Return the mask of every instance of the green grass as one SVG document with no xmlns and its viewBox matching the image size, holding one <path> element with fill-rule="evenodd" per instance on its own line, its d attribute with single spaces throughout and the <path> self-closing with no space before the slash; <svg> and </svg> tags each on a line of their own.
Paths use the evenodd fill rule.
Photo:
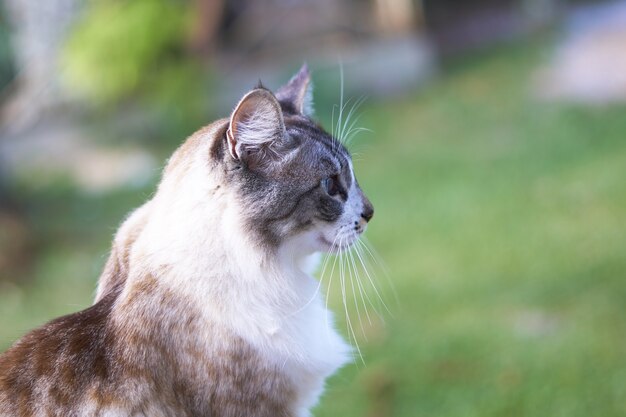
<svg viewBox="0 0 626 417">
<path fill-rule="evenodd" d="M 365 124 L 376 132 L 371 139 L 363 135 L 362 160 L 355 165 L 361 183 L 377 208 L 368 235 L 389 265 L 400 303 L 383 331 L 377 329 L 374 343 L 361 337 L 366 365 L 350 367 L 333 379 L 317 415 L 322 416 L 558 416 L 626 416 L 626 140 L 625 108 L 586 109 L 536 102 L 530 93 L 531 73 L 541 59 L 543 49 L 518 47 L 459 65 L 427 91 L 401 102 L 377 103 L 364 110 Z M 341 306 L 338 288 L 334 287 L 334 306 Z"/>
<path fill-rule="evenodd" d="M 530 92 L 532 70 L 541 62 L 544 46 L 517 46 L 457 64 L 428 89 L 401 100 L 373 103 L 362 109 L 363 124 L 375 133 L 362 135 L 353 146 L 359 155 L 355 167 L 361 184 L 377 209 L 367 236 L 388 264 L 399 302 L 387 297 L 392 314 L 385 314 L 386 325 L 365 323 L 366 338 L 356 331 L 366 364 L 356 362 L 332 378 L 315 416 L 319 416 L 478 417 L 501 416 L 626 416 L 626 126 L 625 107 L 590 109 L 535 101 Z M 70 202 L 58 196 L 42 197 L 31 213 L 49 240 L 36 264 L 31 283 L 0 290 L 0 348 L 8 346 L 19 335 L 50 318 L 88 305 L 109 239 L 124 213 L 147 197 L 148 191 L 142 194 L 120 193 L 104 198 L 71 196 Z M 335 278 L 330 299 L 343 332 L 347 334 L 340 291 Z"/>
</svg>

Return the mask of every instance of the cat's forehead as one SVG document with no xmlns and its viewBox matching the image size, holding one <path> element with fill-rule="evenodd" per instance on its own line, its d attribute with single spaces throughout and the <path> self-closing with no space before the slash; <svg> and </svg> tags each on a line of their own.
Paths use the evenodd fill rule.
<svg viewBox="0 0 626 417">
<path fill-rule="evenodd" d="M 285 125 L 287 133 L 298 145 L 299 157 L 298 163 L 304 163 L 309 167 L 313 167 L 328 172 L 339 173 L 350 172 L 351 168 L 351 158 L 349 152 L 338 140 L 328 133 L 320 126 L 316 123 L 308 118 L 299 117 L 285 119 Z"/>
</svg>

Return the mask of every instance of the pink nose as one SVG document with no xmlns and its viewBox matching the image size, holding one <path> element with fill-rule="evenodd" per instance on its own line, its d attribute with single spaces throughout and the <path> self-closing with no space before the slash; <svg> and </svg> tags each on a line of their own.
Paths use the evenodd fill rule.
<svg viewBox="0 0 626 417">
<path fill-rule="evenodd" d="M 368 223 L 368 221 L 364 218 L 362 217 L 359 221 L 358 223 L 360 228 L 364 228 Z"/>
<path fill-rule="evenodd" d="M 374 212 L 373 205 L 372 207 L 371 203 L 367 202 L 364 206 L 363 211 L 361 214 L 362 219 L 363 219 L 367 222 L 369 222 L 373 216 Z"/>
</svg>

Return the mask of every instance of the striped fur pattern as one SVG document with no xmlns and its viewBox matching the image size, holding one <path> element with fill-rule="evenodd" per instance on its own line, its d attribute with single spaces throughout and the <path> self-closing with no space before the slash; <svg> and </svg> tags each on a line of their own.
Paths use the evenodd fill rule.
<svg viewBox="0 0 626 417">
<path fill-rule="evenodd" d="M 56 319 L 24 336 L 0 357 L 0 417 L 55 416 L 233 417 L 237 416 L 306 417 L 322 392 L 324 380 L 352 358 L 352 348 L 335 332 L 331 313 L 325 308 L 317 283 L 306 266 L 311 257 L 335 247 L 338 240 L 347 247 L 363 232 L 374 211 L 357 184 L 348 151 L 307 115 L 310 78 L 305 67 L 275 94 L 259 86 L 244 96 L 228 119 L 219 120 L 193 134 L 170 158 L 155 196 L 131 214 L 116 233 L 109 259 L 101 276 L 94 305 L 85 310 Z"/>
</svg>

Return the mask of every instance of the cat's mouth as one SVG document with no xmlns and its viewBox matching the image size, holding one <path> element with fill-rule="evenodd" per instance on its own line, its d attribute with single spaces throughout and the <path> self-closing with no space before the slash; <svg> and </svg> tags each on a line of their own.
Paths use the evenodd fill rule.
<svg viewBox="0 0 626 417">
<path fill-rule="evenodd" d="M 328 249 L 330 249 L 333 245 L 333 243 L 327 240 L 324 236 L 320 235 L 318 238 L 318 242 L 320 243 Z"/>
<path fill-rule="evenodd" d="M 319 234 L 318 238 L 318 242 L 324 247 L 325 252 L 331 252 L 348 249 L 353 244 L 356 239 L 356 236 L 347 236 L 344 238 L 336 238 L 334 242 L 329 241 L 325 236 Z"/>
</svg>

